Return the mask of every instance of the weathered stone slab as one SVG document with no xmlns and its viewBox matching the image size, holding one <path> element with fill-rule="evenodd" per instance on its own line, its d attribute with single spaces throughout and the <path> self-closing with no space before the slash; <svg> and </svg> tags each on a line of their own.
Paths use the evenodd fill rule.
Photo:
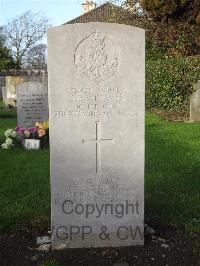
<svg viewBox="0 0 200 266">
<path fill-rule="evenodd" d="M 7 95 L 6 86 L 2 86 L 2 98 L 5 105 L 7 99 Z"/>
<path fill-rule="evenodd" d="M 199 122 L 200 120 L 200 79 L 197 84 L 195 86 L 195 92 L 191 95 L 190 100 L 190 121 L 195 122 Z"/>
<path fill-rule="evenodd" d="M 35 122 L 44 121 L 48 120 L 48 96 L 47 89 L 41 83 L 37 82 L 29 81 L 31 82 L 26 82 L 22 84 L 17 87 L 17 110 L 18 122 L 18 126 L 23 127 L 33 127 Z"/>
<path fill-rule="evenodd" d="M 0 99 L 3 99 L 2 91 L 2 87 L 5 87 L 6 85 L 6 80 L 5 76 L 0 76 Z"/>
<path fill-rule="evenodd" d="M 11 106 L 11 108 L 15 106 L 16 106 L 16 99 L 11 98 L 7 98 L 7 88 L 8 87 L 4 86 L 2 88 L 2 94 L 3 102 L 6 108 L 10 108 Z"/>
<path fill-rule="evenodd" d="M 6 81 L 7 93 L 7 97 L 8 99 L 12 99 L 16 100 L 17 98 L 16 88 L 21 84 L 25 82 L 26 81 L 26 77 L 18 76 L 6 76 Z"/>
<path fill-rule="evenodd" d="M 85 23 L 62 26 L 50 29 L 48 33 L 48 56 L 50 119 L 51 175 L 52 215 L 52 247 L 56 249 L 60 247 L 70 248 L 143 245 L 144 191 L 144 117 L 145 103 L 144 99 L 145 75 L 145 39 L 144 30 L 130 26 L 101 23 Z"/>
</svg>

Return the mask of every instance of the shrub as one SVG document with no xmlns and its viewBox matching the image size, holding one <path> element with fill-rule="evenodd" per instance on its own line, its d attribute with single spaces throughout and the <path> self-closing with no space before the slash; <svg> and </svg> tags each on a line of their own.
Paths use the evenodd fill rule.
<svg viewBox="0 0 200 266">
<path fill-rule="evenodd" d="M 194 57 L 190 57 L 159 60 L 154 61 L 149 59 L 146 64 L 146 105 L 147 109 L 158 108 L 163 110 L 182 109 L 188 109 L 189 105 L 189 97 L 193 91 L 193 86 L 200 78 L 200 56 L 196 56 Z"/>
<path fill-rule="evenodd" d="M 171 58 L 178 58 L 191 56 L 195 56 L 199 55 L 200 47 L 200 27 L 195 24 L 191 24 L 188 22 L 181 22 L 168 24 L 167 25 L 158 23 L 156 24 L 151 23 L 151 29 L 146 31 L 146 40 L 147 60 L 153 60 Z"/>
</svg>

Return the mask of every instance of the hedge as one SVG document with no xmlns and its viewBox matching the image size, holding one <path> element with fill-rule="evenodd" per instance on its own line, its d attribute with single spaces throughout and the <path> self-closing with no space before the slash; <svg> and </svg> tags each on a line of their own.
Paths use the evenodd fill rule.
<svg viewBox="0 0 200 266">
<path fill-rule="evenodd" d="M 195 85 L 200 78 L 200 56 L 193 57 L 188 57 L 176 59 L 165 59 L 153 61 L 149 59 L 146 63 L 146 109 L 157 108 L 162 110 L 183 109 L 188 109 L 189 105 L 189 100 L 190 96 L 194 90 L 193 86 Z"/>
</svg>

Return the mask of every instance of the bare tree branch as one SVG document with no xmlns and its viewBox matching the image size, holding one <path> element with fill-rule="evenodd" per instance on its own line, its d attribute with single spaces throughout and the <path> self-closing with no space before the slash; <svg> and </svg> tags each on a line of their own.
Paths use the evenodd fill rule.
<svg viewBox="0 0 200 266">
<path fill-rule="evenodd" d="M 39 44 L 46 34 L 47 28 L 50 26 L 48 18 L 44 16 L 41 12 L 33 13 L 29 10 L 24 13 L 20 16 L 15 18 L 8 23 L 4 28 L 4 33 L 6 37 L 6 42 L 7 46 L 11 51 L 14 59 L 18 67 L 21 67 L 29 52 L 33 47 Z"/>
</svg>

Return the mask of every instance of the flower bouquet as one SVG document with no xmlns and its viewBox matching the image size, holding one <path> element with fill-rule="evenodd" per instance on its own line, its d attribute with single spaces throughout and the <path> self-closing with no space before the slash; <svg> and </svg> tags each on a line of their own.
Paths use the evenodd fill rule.
<svg viewBox="0 0 200 266">
<path fill-rule="evenodd" d="M 40 141 L 38 137 L 38 131 L 37 127 L 24 128 L 22 127 L 18 127 L 14 130 L 16 130 L 18 138 L 25 149 L 29 149 L 27 150 L 34 149 L 39 149 L 40 147 Z"/>
<path fill-rule="evenodd" d="M 3 150 L 4 149 L 9 149 L 19 145 L 23 145 L 25 148 L 30 149 L 37 149 L 40 147 L 44 147 L 49 145 L 49 126 L 47 121 L 43 122 L 37 122 L 35 123 L 35 127 L 26 128 L 20 127 L 18 127 L 14 129 L 8 129 L 5 133 L 6 140 L 5 141 L 2 145 Z"/>
<path fill-rule="evenodd" d="M 15 129 L 10 129 L 6 130 L 4 134 L 6 138 L 5 142 L 1 145 L 2 149 L 9 149 L 19 144 L 19 142 L 17 138 L 17 131 L 16 133 Z"/>
<path fill-rule="evenodd" d="M 40 139 L 40 143 L 42 148 L 44 147 L 48 147 L 49 145 L 49 125 L 48 121 L 43 121 L 45 122 L 36 122 L 35 125 L 37 129 L 38 138 Z"/>
</svg>

